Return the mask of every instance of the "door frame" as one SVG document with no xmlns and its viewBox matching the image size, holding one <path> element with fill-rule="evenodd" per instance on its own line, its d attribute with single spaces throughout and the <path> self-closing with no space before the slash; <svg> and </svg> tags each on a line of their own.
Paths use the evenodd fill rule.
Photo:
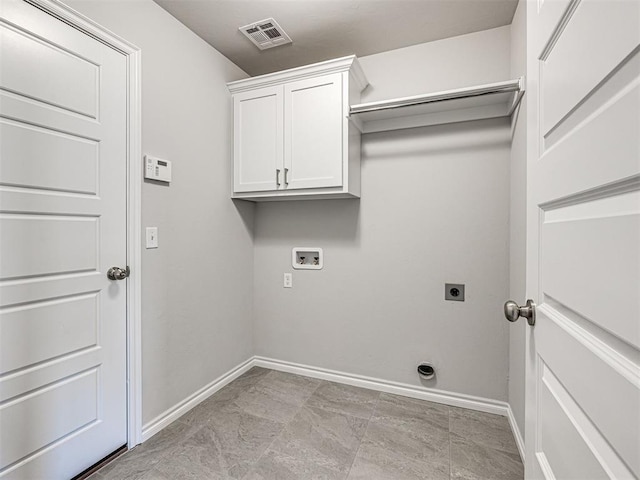
<svg viewBox="0 0 640 480">
<path fill-rule="evenodd" d="M 127 66 L 127 140 L 126 155 L 127 183 L 126 187 L 127 203 L 127 261 L 132 273 L 126 282 L 126 304 L 127 370 L 126 374 L 127 390 L 127 445 L 129 449 L 142 442 L 141 321 L 141 207 L 142 167 L 139 160 L 142 159 L 141 148 L 141 49 L 116 35 L 92 20 L 57 0 L 24 0 L 28 3 L 110 47 L 125 57 Z"/>
</svg>

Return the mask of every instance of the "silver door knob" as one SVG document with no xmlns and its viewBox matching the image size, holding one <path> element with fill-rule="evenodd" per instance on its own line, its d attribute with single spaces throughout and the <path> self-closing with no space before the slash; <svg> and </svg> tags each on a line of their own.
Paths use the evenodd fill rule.
<svg viewBox="0 0 640 480">
<path fill-rule="evenodd" d="M 107 272 L 107 277 L 111 280 L 123 280 L 130 276 L 130 270 L 128 266 L 124 269 L 117 267 L 111 267 Z"/>
<path fill-rule="evenodd" d="M 528 299 L 525 306 L 520 306 L 515 302 L 511 300 L 507 301 L 504 305 L 504 313 L 507 320 L 511 322 L 514 322 L 520 317 L 526 318 L 529 325 L 534 327 L 535 323 L 535 303 L 530 299 Z"/>
</svg>

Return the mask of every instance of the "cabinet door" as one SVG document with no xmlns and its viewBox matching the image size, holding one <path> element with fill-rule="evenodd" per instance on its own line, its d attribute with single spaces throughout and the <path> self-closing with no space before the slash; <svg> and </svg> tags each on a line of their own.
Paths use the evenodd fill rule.
<svg viewBox="0 0 640 480">
<path fill-rule="evenodd" d="M 275 86 L 236 94 L 233 98 L 234 104 L 234 192 L 243 192 L 277 190 L 281 180 L 277 176 L 283 165 L 283 86 Z"/>
<path fill-rule="evenodd" d="M 342 90 L 342 74 L 338 73 L 289 83 L 285 87 L 285 128 L 284 165 L 288 172 L 284 180 L 286 189 L 333 187 L 342 185 L 343 157 L 343 123 L 346 119 L 343 109 Z"/>
</svg>

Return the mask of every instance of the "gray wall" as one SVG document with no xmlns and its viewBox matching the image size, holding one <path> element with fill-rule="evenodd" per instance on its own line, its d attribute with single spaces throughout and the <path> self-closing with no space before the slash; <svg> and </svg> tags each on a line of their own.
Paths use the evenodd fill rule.
<svg viewBox="0 0 640 480">
<path fill-rule="evenodd" d="M 360 58 L 361 63 L 370 84 L 363 94 L 362 101 L 367 102 L 421 94 L 458 88 L 505 80 L 509 77 L 510 47 L 510 27 L 506 26 L 438 41 L 430 42 Z"/>
<path fill-rule="evenodd" d="M 254 298 L 255 351 L 258 355 L 420 386 L 414 367 L 424 359 L 436 363 L 438 379 L 424 383 L 430 387 L 502 400 L 507 400 L 508 328 L 501 310 L 509 289 L 509 188 L 510 128 L 506 118 L 367 135 L 363 138 L 362 199 L 268 203 L 258 204 L 255 217 Z M 396 97 L 507 79 L 510 74 L 510 27 L 501 28 L 361 58 L 361 64 L 371 83 L 363 101 Z M 324 247 L 325 267 L 320 271 L 293 271 L 293 289 L 282 287 L 282 273 L 292 271 L 290 260 L 292 246 Z M 466 283 L 467 302 L 444 302 L 444 282 Z"/>
<path fill-rule="evenodd" d="M 517 362 L 508 360 L 509 331 L 500 308 L 509 291 L 509 234 L 509 190 L 510 128 L 506 120 L 491 120 L 367 135 L 363 143 L 363 199 L 254 204 L 229 201 L 231 132 L 229 98 L 225 82 L 245 77 L 244 73 L 151 1 L 67 0 L 70 5 L 143 49 L 143 152 L 173 160 L 174 178 L 170 187 L 145 182 L 143 189 L 143 226 L 159 226 L 160 249 L 143 251 L 143 420 L 145 424 L 253 354 L 419 385 L 414 366 L 423 359 L 434 362 L 438 370 L 437 380 L 424 383 L 430 387 L 504 400 L 508 398 L 507 373 Z M 367 57 L 360 59 L 372 85 L 364 92 L 363 102 L 501 80 L 510 77 L 510 27 L 501 28 Z M 290 249 L 295 246 L 319 246 L 325 248 L 325 268 L 321 271 L 294 271 L 294 289 L 282 289 L 282 273 L 291 271 Z M 466 303 L 443 302 L 443 285 L 445 281 L 467 283 Z M 255 209 L 255 235 L 252 239 Z"/>
<path fill-rule="evenodd" d="M 88 1 L 68 0 L 68 4 L 142 49 L 142 92 L 143 152 L 171 160 L 173 164 L 173 181 L 170 186 L 148 183 L 143 184 L 142 201 L 143 226 L 159 226 L 159 249 L 143 250 L 142 325 L 143 423 L 146 423 L 252 355 L 252 301 L 253 251 L 251 230 L 254 206 L 249 203 L 235 204 L 229 200 L 231 129 L 230 99 L 225 83 L 246 76 L 242 71 L 150 0 L 120 1 Z"/>
<path fill-rule="evenodd" d="M 521 103 L 521 107 L 513 118 L 512 131 L 513 132 L 510 179 L 511 190 L 510 199 L 510 272 L 509 297 L 521 304 L 525 301 L 526 233 L 526 123 L 527 110 L 525 98 Z M 525 339 L 527 324 L 523 320 L 509 326 L 509 402 L 521 433 L 524 439 L 525 417 Z M 516 78 L 526 74 L 526 2 L 521 1 L 517 9 L 511 27 L 511 77 Z"/>
</svg>

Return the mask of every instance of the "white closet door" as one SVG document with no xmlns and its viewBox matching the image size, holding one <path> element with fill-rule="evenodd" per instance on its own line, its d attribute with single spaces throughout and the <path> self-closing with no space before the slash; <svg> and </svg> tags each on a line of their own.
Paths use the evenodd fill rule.
<svg viewBox="0 0 640 480">
<path fill-rule="evenodd" d="M 1 0 L 0 9 L 0 477 L 22 479 L 69 479 L 127 442 L 126 377 L 126 281 L 110 281 L 106 275 L 108 267 L 126 265 L 126 100 L 126 60 L 121 54 L 25 2 L 17 0 Z"/>
<path fill-rule="evenodd" d="M 640 2 L 633 0 L 546 0 L 527 3 L 528 41 L 528 182 L 527 295 L 538 302 L 537 322 L 527 333 L 526 478 L 569 479 L 640 478 Z"/>
<path fill-rule="evenodd" d="M 282 183 L 283 171 L 283 86 L 275 86 L 234 94 L 234 192 L 264 191 L 277 190 Z"/>
<path fill-rule="evenodd" d="M 290 83 L 285 86 L 285 147 L 284 151 L 286 175 L 284 182 L 287 189 L 332 187 L 342 186 L 343 156 L 343 126 L 346 116 L 342 100 L 342 74 L 338 73 Z"/>
</svg>

